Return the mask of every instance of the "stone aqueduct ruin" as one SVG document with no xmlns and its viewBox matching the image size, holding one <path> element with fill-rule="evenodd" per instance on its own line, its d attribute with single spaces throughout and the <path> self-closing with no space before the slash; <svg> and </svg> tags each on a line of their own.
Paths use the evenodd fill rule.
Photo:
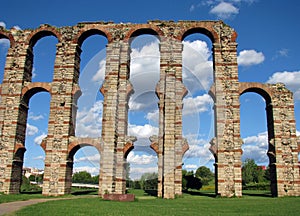
<svg viewBox="0 0 300 216">
<path fill-rule="evenodd" d="M 146 24 L 116 24 L 109 22 L 80 23 L 75 26 L 58 28 L 47 25 L 43 25 L 33 30 L 0 29 L 0 38 L 9 38 L 10 46 L 7 56 L 3 82 L 1 86 L 0 127 L 0 191 L 8 194 L 19 193 L 25 145 L 25 135 L 29 100 L 35 94 L 42 91 L 49 92 L 51 96 L 48 135 L 41 144 L 46 154 L 43 187 L 43 194 L 56 196 L 70 193 L 73 162 L 73 156 L 82 145 L 96 146 L 101 156 L 100 168 L 99 193 L 101 197 L 104 193 L 125 194 L 125 174 L 124 165 L 127 155 L 134 146 L 135 138 L 127 135 L 128 110 L 128 100 L 133 90 L 129 81 L 130 43 L 132 38 L 144 34 L 156 35 L 160 42 L 160 79 L 156 89 L 159 100 L 159 134 L 151 137 L 151 146 L 158 154 L 158 197 L 171 198 L 181 194 L 182 156 L 189 147 L 182 135 L 182 100 L 186 93 L 182 80 L 182 40 L 187 36 L 194 33 L 201 33 L 210 38 L 213 48 L 214 83 L 209 90 L 214 101 L 215 125 L 215 137 L 211 142 L 211 151 L 215 158 L 216 194 L 223 196 L 242 196 L 241 155 L 242 140 L 240 136 L 240 109 L 239 96 L 246 92 L 256 92 L 266 100 L 266 107 L 269 145 L 268 150 L 271 172 L 271 191 L 274 196 L 300 196 L 300 185 L 298 158 L 298 150 L 294 112 L 293 95 L 283 84 L 239 83 L 238 76 L 236 32 L 221 21 L 150 21 Z M 100 91 L 104 95 L 102 133 L 97 139 L 75 137 L 74 115 L 80 91 L 78 84 L 81 46 L 85 39 L 96 34 L 107 37 L 105 81 Z M 33 47 L 38 40 L 49 35 L 55 36 L 58 40 L 53 79 L 51 83 L 32 82 L 33 54 Z"/>
</svg>

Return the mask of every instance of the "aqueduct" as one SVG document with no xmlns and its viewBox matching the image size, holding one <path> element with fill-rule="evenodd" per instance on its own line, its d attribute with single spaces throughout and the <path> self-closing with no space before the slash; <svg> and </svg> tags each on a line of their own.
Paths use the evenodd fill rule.
<svg viewBox="0 0 300 216">
<path fill-rule="evenodd" d="M 95 146 L 101 154 L 99 186 L 99 196 L 105 193 L 118 194 L 125 194 L 125 175 L 124 164 L 128 153 L 134 146 L 135 138 L 127 135 L 128 109 L 128 98 L 133 91 L 129 78 L 129 51 L 131 38 L 144 34 L 155 35 L 160 41 L 160 79 L 156 89 L 159 100 L 159 134 L 151 137 L 152 145 L 158 156 L 158 197 L 171 198 L 181 194 L 182 156 L 189 146 L 182 135 L 182 100 L 186 93 L 182 80 L 182 39 L 193 33 L 200 33 L 209 37 L 213 45 L 214 83 L 210 89 L 210 93 L 214 100 L 215 126 L 215 138 L 211 140 L 211 151 L 215 157 L 216 193 L 221 196 L 242 196 L 241 155 L 242 140 L 240 136 L 240 95 L 246 92 L 255 92 L 264 97 L 266 104 L 269 146 L 268 153 L 271 171 L 271 191 L 274 196 L 300 196 L 300 185 L 298 158 L 298 150 L 294 112 L 293 94 L 281 84 L 241 83 L 238 78 L 236 31 L 221 21 L 150 21 L 146 24 L 117 24 L 110 22 L 79 23 L 75 26 L 57 28 L 49 25 L 43 25 L 33 30 L 0 29 L 0 38 L 9 38 L 10 46 L 7 56 L 3 82 L 1 86 L 0 123 L 0 191 L 8 194 L 19 193 L 25 145 L 25 136 L 29 99 L 37 92 L 46 91 L 51 95 L 50 110 L 48 125 L 48 134 L 41 144 L 46 154 L 43 187 L 43 194 L 56 196 L 70 193 L 74 153 L 84 144 Z M 105 82 L 100 90 L 104 96 L 102 134 L 97 138 L 75 138 L 74 114 L 80 91 L 78 83 L 81 46 L 85 39 L 96 34 L 107 37 Z M 51 83 L 32 82 L 33 47 L 38 40 L 50 34 L 58 39 L 53 79 Z"/>
</svg>

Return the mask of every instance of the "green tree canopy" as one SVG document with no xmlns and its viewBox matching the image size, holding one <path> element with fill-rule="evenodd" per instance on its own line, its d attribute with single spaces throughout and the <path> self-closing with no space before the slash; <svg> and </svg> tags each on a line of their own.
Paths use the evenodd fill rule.
<svg viewBox="0 0 300 216">
<path fill-rule="evenodd" d="M 89 183 L 93 183 L 93 180 L 91 174 L 86 171 L 82 171 L 75 173 L 72 178 L 72 182 L 75 183 L 83 183 L 87 184 Z"/>
<path fill-rule="evenodd" d="M 245 185 L 251 183 L 257 183 L 266 181 L 265 176 L 265 172 L 255 163 L 254 159 L 246 159 L 244 163 L 243 162 L 242 173 L 243 184 Z"/>
<path fill-rule="evenodd" d="M 204 166 L 199 167 L 196 171 L 195 176 L 195 177 L 199 178 L 203 186 L 204 185 L 208 185 L 211 180 L 213 180 L 214 176 L 214 172 L 213 174 L 210 169 Z"/>
</svg>

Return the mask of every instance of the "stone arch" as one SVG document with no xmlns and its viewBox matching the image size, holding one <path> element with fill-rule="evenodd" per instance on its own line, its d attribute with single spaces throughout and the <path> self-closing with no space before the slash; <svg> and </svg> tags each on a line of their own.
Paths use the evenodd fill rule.
<svg viewBox="0 0 300 216">
<path fill-rule="evenodd" d="M 204 35 L 208 37 L 211 41 L 213 43 L 218 40 L 218 35 L 208 29 L 203 27 L 199 27 L 195 26 L 196 27 L 192 27 L 187 29 L 181 30 L 185 32 L 181 32 L 180 38 L 178 38 L 182 41 L 188 36 L 195 33 L 199 33 Z"/>
<path fill-rule="evenodd" d="M 10 42 L 10 47 L 14 47 L 15 45 L 15 41 L 13 35 L 10 33 L 8 33 L 4 31 L 0 31 L 0 39 L 8 39 Z"/>
<path fill-rule="evenodd" d="M 148 25 L 144 24 L 145 25 L 138 25 L 137 27 L 130 29 L 130 30 L 125 37 L 125 39 L 123 40 L 129 41 L 130 45 L 134 37 L 138 37 L 138 36 L 146 34 L 156 36 L 160 41 L 164 34 L 157 26 L 152 25 Z"/>
<path fill-rule="evenodd" d="M 47 83 L 39 82 L 35 82 L 37 83 L 30 83 L 22 89 L 22 99 L 28 106 L 28 103 L 31 97 L 37 93 L 42 92 L 47 92 L 51 94 L 51 88 L 52 88 L 51 84 Z"/>
<path fill-rule="evenodd" d="M 86 146 L 90 146 L 95 147 L 98 151 L 101 156 L 102 151 L 101 142 L 102 142 L 100 138 L 78 138 L 72 137 L 68 146 L 68 157 L 69 159 L 72 158 L 79 149 Z"/>
<path fill-rule="evenodd" d="M 256 93 L 260 95 L 265 99 L 267 104 L 271 103 L 272 94 L 271 90 L 268 85 L 262 83 L 258 83 L 254 82 L 253 83 L 247 82 L 243 82 L 239 83 L 239 91 L 240 95 L 241 95 L 247 92 L 252 92 Z"/>
<path fill-rule="evenodd" d="M 75 37 L 74 41 L 78 44 L 79 47 L 81 47 L 84 41 L 89 37 L 93 35 L 100 35 L 105 37 L 108 41 L 109 43 L 112 39 L 110 38 L 112 38 L 111 34 L 105 29 L 101 28 L 83 28 Z"/>
<path fill-rule="evenodd" d="M 27 45 L 26 50 L 27 48 L 26 54 L 24 73 L 25 73 L 24 76 L 26 80 L 26 81 L 31 82 L 32 80 L 32 72 L 33 68 L 34 56 L 33 49 L 36 43 L 41 39 L 48 36 L 54 36 L 58 41 L 58 43 L 60 43 L 62 39 L 62 38 L 61 34 L 57 31 L 57 29 L 51 26 L 47 25 L 42 25 L 37 29 L 31 32 L 26 39 L 25 42 Z"/>
<path fill-rule="evenodd" d="M 51 26 L 47 25 L 42 25 L 37 29 L 31 32 L 31 34 L 27 37 L 26 42 L 26 43 L 30 46 L 28 47 L 32 49 L 34 45 L 35 45 L 37 41 L 44 37 L 49 36 L 53 36 L 57 38 L 59 43 L 60 42 L 62 41 L 62 36 L 57 30 L 57 29 Z"/>
</svg>

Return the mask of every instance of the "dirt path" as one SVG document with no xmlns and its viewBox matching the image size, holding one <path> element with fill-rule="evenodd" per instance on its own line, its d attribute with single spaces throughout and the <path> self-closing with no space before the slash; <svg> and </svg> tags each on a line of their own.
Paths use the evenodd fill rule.
<svg viewBox="0 0 300 216">
<path fill-rule="evenodd" d="M 17 211 L 26 206 L 38 203 L 45 202 L 53 200 L 58 200 L 56 199 L 31 199 L 33 200 L 20 201 L 4 203 L 0 204 L 0 215 L 3 215 Z"/>
</svg>

